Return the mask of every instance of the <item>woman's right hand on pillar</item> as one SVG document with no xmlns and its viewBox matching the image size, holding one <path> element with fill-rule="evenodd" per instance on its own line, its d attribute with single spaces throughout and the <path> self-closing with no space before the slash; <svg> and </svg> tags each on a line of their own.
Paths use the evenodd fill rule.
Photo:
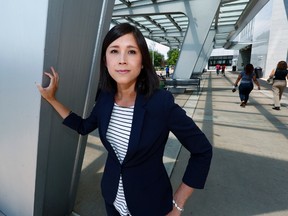
<svg viewBox="0 0 288 216">
<path fill-rule="evenodd" d="M 56 100 L 55 95 L 58 88 L 59 76 L 58 74 L 53 67 L 50 67 L 51 71 L 50 73 L 46 72 L 43 73 L 50 78 L 50 81 L 49 85 L 45 88 L 43 88 L 40 84 L 36 84 L 39 91 L 44 99 L 51 103 L 51 101 Z"/>
</svg>

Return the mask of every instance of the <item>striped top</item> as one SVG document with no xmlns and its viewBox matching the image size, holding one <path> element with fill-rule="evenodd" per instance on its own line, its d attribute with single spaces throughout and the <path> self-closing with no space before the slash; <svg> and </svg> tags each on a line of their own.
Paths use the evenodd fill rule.
<svg viewBox="0 0 288 216">
<path fill-rule="evenodd" d="M 134 106 L 132 107 L 121 107 L 115 103 L 112 112 L 106 136 L 111 145 L 115 152 L 121 164 L 122 164 L 127 152 L 129 140 L 130 136 L 133 117 Z M 131 216 L 131 215 L 128 209 L 123 188 L 122 175 L 120 177 L 116 198 L 113 204 L 118 212 L 119 212 L 121 216 L 127 216 L 127 215 Z"/>
</svg>

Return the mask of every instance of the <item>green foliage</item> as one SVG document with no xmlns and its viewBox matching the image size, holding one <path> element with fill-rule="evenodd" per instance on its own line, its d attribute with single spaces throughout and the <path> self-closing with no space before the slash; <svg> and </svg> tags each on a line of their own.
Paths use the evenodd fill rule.
<svg viewBox="0 0 288 216">
<path fill-rule="evenodd" d="M 167 63 L 169 65 L 176 65 L 176 64 L 178 60 L 180 51 L 177 49 L 172 49 L 168 51 L 167 56 L 168 56 Z"/>
<path fill-rule="evenodd" d="M 154 65 L 155 67 L 159 67 L 164 65 L 164 55 L 163 55 L 157 51 L 154 51 Z M 149 50 L 150 56 L 153 62 L 153 51 L 151 50 Z"/>
<path fill-rule="evenodd" d="M 157 51 L 154 51 L 154 66 L 157 67 L 165 67 L 165 65 L 173 65 L 175 66 L 178 60 L 180 52 L 178 49 L 172 49 L 167 52 L 168 59 L 166 60 L 164 59 L 164 55 L 163 55 Z M 150 56 L 153 62 L 153 51 L 151 50 L 149 50 Z"/>
</svg>

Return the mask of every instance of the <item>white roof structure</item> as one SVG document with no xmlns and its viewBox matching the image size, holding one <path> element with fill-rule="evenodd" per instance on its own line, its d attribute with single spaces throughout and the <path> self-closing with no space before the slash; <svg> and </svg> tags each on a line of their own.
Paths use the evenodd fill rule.
<svg viewBox="0 0 288 216">
<path fill-rule="evenodd" d="M 193 17 L 189 17 L 186 11 L 179 11 L 177 7 L 181 1 L 189 11 L 189 0 L 115 0 L 114 10 L 113 11 L 112 24 L 128 22 L 136 26 L 141 30 L 145 37 L 172 48 L 181 48 L 189 22 L 193 21 Z M 233 40 L 237 35 L 255 15 L 258 10 L 266 4 L 269 0 L 221 0 L 214 16 L 213 21 L 210 26 L 210 30 L 215 30 L 215 35 L 213 39 L 213 48 L 229 48 Z M 160 9 L 158 14 L 157 12 L 157 8 L 164 7 L 175 3 L 175 10 L 164 14 Z M 209 7 L 209 5 L 204 5 L 198 8 L 204 15 L 212 12 Z M 147 8 L 151 7 L 151 13 L 147 12 Z"/>
</svg>

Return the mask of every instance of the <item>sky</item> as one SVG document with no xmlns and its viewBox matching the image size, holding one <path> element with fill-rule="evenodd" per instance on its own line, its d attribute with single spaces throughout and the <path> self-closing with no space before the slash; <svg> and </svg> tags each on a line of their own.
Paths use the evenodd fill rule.
<svg viewBox="0 0 288 216">
<path fill-rule="evenodd" d="M 149 49 L 153 50 L 153 46 L 154 48 L 154 50 L 162 54 L 162 56 L 163 54 L 165 59 L 169 58 L 167 56 L 167 52 L 168 52 L 170 48 L 168 47 L 153 41 L 149 39 L 145 38 Z"/>
</svg>

